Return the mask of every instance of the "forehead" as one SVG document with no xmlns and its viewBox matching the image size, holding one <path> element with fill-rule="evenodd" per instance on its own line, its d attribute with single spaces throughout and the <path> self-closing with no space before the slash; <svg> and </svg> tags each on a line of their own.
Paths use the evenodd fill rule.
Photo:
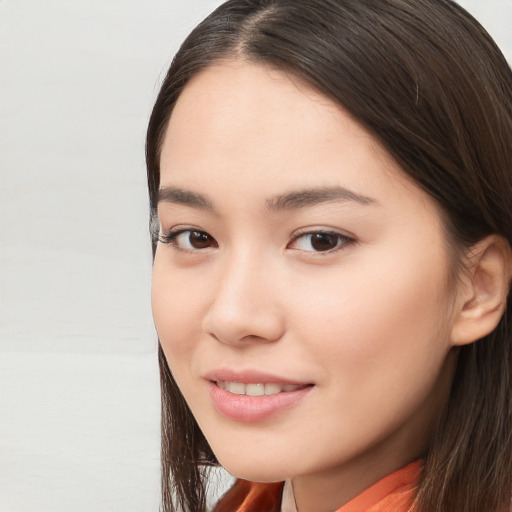
<svg viewBox="0 0 512 512">
<path fill-rule="evenodd" d="M 260 113 L 265 113 L 268 108 L 272 110 L 274 118 L 293 107 L 295 113 L 300 115 L 309 114 L 319 105 L 324 115 L 330 110 L 334 114 L 342 108 L 314 89 L 308 84 L 294 75 L 267 65 L 258 63 L 251 63 L 241 60 L 223 60 L 210 65 L 192 78 L 185 87 L 178 100 L 172 116 L 179 115 L 181 109 L 186 107 L 190 114 L 192 101 L 198 113 L 207 105 L 211 113 L 216 113 L 222 118 L 226 113 L 225 107 L 236 104 L 240 111 L 248 112 L 256 103 L 265 109 Z"/>
<path fill-rule="evenodd" d="M 429 203 L 430 199 L 404 173 L 379 142 L 358 123 L 340 106 L 289 74 L 263 66 L 239 61 L 227 61 L 211 66 L 194 77 L 181 93 L 170 119 L 162 148 L 161 161 L 161 185 L 191 189 L 206 193 L 221 182 L 225 193 L 228 189 L 237 196 L 254 196 L 260 193 L 262 202 L 270 196 L 299 189 L 337 186 L 343 187 L 365 196 L 394 196 L 393 189 L 404 189 L 414 196 L 411 200 Z"/>
<path fill-rule="evenodd" d="M 297 159 L 314 145 L 316 157 L 331 146 L 342 128 L 346 144 L 338 137 L 337 144 L 345 159 L 356 156 L 355 152 L 346 151 L 350 138 L 356 138 L 364 144 L 366 152 L 371 152 L 373 156 L 386 159 L 387 155 L 376 140 L 357 123 L 338 105 L 289 74 L 263 66 L 236 60 L 218 63 L 204 70 L 192 79 L 181 94 L 171 116 L 164 139 L 162 150 L 162 160 L 175 162 L 185 156 L 185 149 L 195 143 L 196 151 L 187 155 L 196 160 L 207 154 L 210 159 L 216 153 L 225 155 L 231 159 L 253 156 L 258 153 L 261 161 L 284 156 L 285 149 L 293 149 Z"/>
</svg>

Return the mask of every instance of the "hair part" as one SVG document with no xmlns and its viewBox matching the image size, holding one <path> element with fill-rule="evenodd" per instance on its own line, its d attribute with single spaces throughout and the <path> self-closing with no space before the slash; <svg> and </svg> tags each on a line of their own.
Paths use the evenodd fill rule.
<svg viewBox="0 0 512 512">
<path fill-rule="evenodd" d="M 155 212 L 160 178 L 159 162 L 162 143 L 174 106 L 190 79 L 208 67 L 226 59 L 238 59 L 270 66 L 291 74 L 343 107 L 384 146 L 406 174 L 438 203 L 457 271 L 463 268 L 462 255 L 479 240 L 491 233 L 499 234 L 512 246 L 512 72 L 498 48 L 478 22 L 452 0 L 229 0 L 206 18 L 188 37 L 174 59 L 157 98 L 148 129 L 146 151 L 151 209 Z M 432 438 L 415 504 L 417 512 L 497 512 L 509 505 L 512 492 L 512 381 L 511 312 L 510 303 L 497 329 L 483 339 L 461 348 L 448 407 Z M 164 512 L 178 510 L 198 512 L 206 511 L 204 467 L 217 461 L 179 391 L 160 348 L 162 395 L 162 483 Z"/>
</svg>

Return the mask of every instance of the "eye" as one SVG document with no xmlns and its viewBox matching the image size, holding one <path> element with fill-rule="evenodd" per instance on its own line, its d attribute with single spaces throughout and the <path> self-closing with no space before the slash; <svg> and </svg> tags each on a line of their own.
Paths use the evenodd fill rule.
<svg viewBox="0 0 512 512">
<path fill-rule="evenodd" d="M 348 236 L 333 232 L 325 232 L 320 231 L 316 232 L 309 232 L 298 235 L 291 243 L 288 247 L 294 249 L 309 252 L 331 252 L 341 247 L 354 242 L 354 240 Z"/>
<path fill-rule="evenodd" d="M 172 231 L 165 234 L 160 234 L 159 238 L 159 242 L 172 245 L 174 247 L 179 250 L 192 252 L 212 248 L 216 248 L 218 245 L 214 238 L 206 232 L 192 229 L 180 229 Z"/>
</svg>

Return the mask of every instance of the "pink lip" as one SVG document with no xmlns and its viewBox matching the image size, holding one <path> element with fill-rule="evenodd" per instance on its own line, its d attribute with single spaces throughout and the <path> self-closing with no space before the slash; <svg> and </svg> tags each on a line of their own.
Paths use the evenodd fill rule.
<svg viewBox="0 0 512 512">
<path fill-rule="evenodd" d="M 312 384 L 295 381 L 255 371 L 236 372 L 229 370 L 219 370 L 207 375 L 208 385 L 211 399 L 219 412 L 225 416 L 235 421 L 247 423 L 262 421 L 300 402 L 314 386 Z M 253 396 L 232 394 L 216 385 L 217 380 L 244 383 L 274 383 L 282 385 L 296 385 L 305 386 L 293 391 L 284 391 L 273 395 Z"/>
<path fill-rule="evenodd" d="M 265 384 L 270 383 L 274 383 L 282 385 L 306 385 L 310 382 L 301 382 L 296 380 L 292 380 L 275 375 L 255 370 L 251 370 L 237 371 L 229 369 L 218 369 L 204 375 L 204 378 L 210 381 L 225 381 L 242 383 L 246 384 L 253 383 L 260 383 Z"/>
</svg>

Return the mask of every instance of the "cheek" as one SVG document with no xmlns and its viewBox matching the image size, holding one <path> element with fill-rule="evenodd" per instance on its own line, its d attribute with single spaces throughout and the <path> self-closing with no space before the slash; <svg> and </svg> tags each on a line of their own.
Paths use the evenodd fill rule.
<svg viewBox="0 0 512 512">
<path fill-rule="evenodd" d="M 413 257 L 408 264 L 402 261 L 400 266 L 385 264 L 382 258 L 376 260 L 382 264 L 368 268 L 362 261 L 361 266 L 351 265 L 344 269 L 333 269 L 332 275 L 325 275 L 325 282 L 303 281 L 304 290 L 294 295 L 307 297 L 306 301 L 296 301 L 293 307 L 298 324 L 297 331 L 305 344 L 313 348 L 314 357 L 327 365 L 338 364 L 344 375 L 349 375 L 362 383 L 373 370 L 378 378 L 387 370 L 396 373 L 402 368 L 408 375 L 421 359 L 426 365 L 431 360 L 437 367 L 449 348 L 450 317 L 450 304 L 444 269 L 445 261 L 430 260 L 430 265 L 421 265 L 422 260 Z"/>
<path fill-rule="evenodd" d="M 155 258 L 152 287 L 152 308 L 154 321 L 158 336 L 169 368 L 178 386 L 189 405 L 195 403 L 197 399 L 193 378 L 190 371 L 197 351 L 200 337 L 200 306 L 198 302 L 201 296 L 186 278 L 178 272 L 168 269 Z"/>
<path fill-rule="evenodd" d="M 200 301 L 201 294 L 197 292 L 184 275 L 178 272 L 166 269 L 157 252 L 154 265 L 151 296 L 153 316 L 156 329 L 168 363 L 173 372 L 178 368 L 180 363 L 190 359 L 194 348 L 201 322 L 200 315 L 201 306 Z"/>
<path fill-rule="evenodd" d="M 325 400 L 310 414 L 325 417 L 320 436 L 317 425 L 307 433 L 327 442 L 318 453 L 330 453 L 333 436 L 340 440 L 340 446 L 345 446 L 343 439 L 352 439 L 355 446 L 370 439 L 380 439 L 414 416 L 420 404 L 426 404 L 438 380 L 448 353 L 450 325 L 448 295 L 441 293 L 446 288 L 443 275 L 402 266 L 400 279 L 387 268 L 377 269 L 371 274 L 353 269 L 342 278 L 333 276 L 322 286 L 305 286 L 308 303 L 296 306 L 297 332 L 303 346 L 307 348 L 307 358 L 315 368 L 322 368 L 317 386 Z"/>
</svg>

